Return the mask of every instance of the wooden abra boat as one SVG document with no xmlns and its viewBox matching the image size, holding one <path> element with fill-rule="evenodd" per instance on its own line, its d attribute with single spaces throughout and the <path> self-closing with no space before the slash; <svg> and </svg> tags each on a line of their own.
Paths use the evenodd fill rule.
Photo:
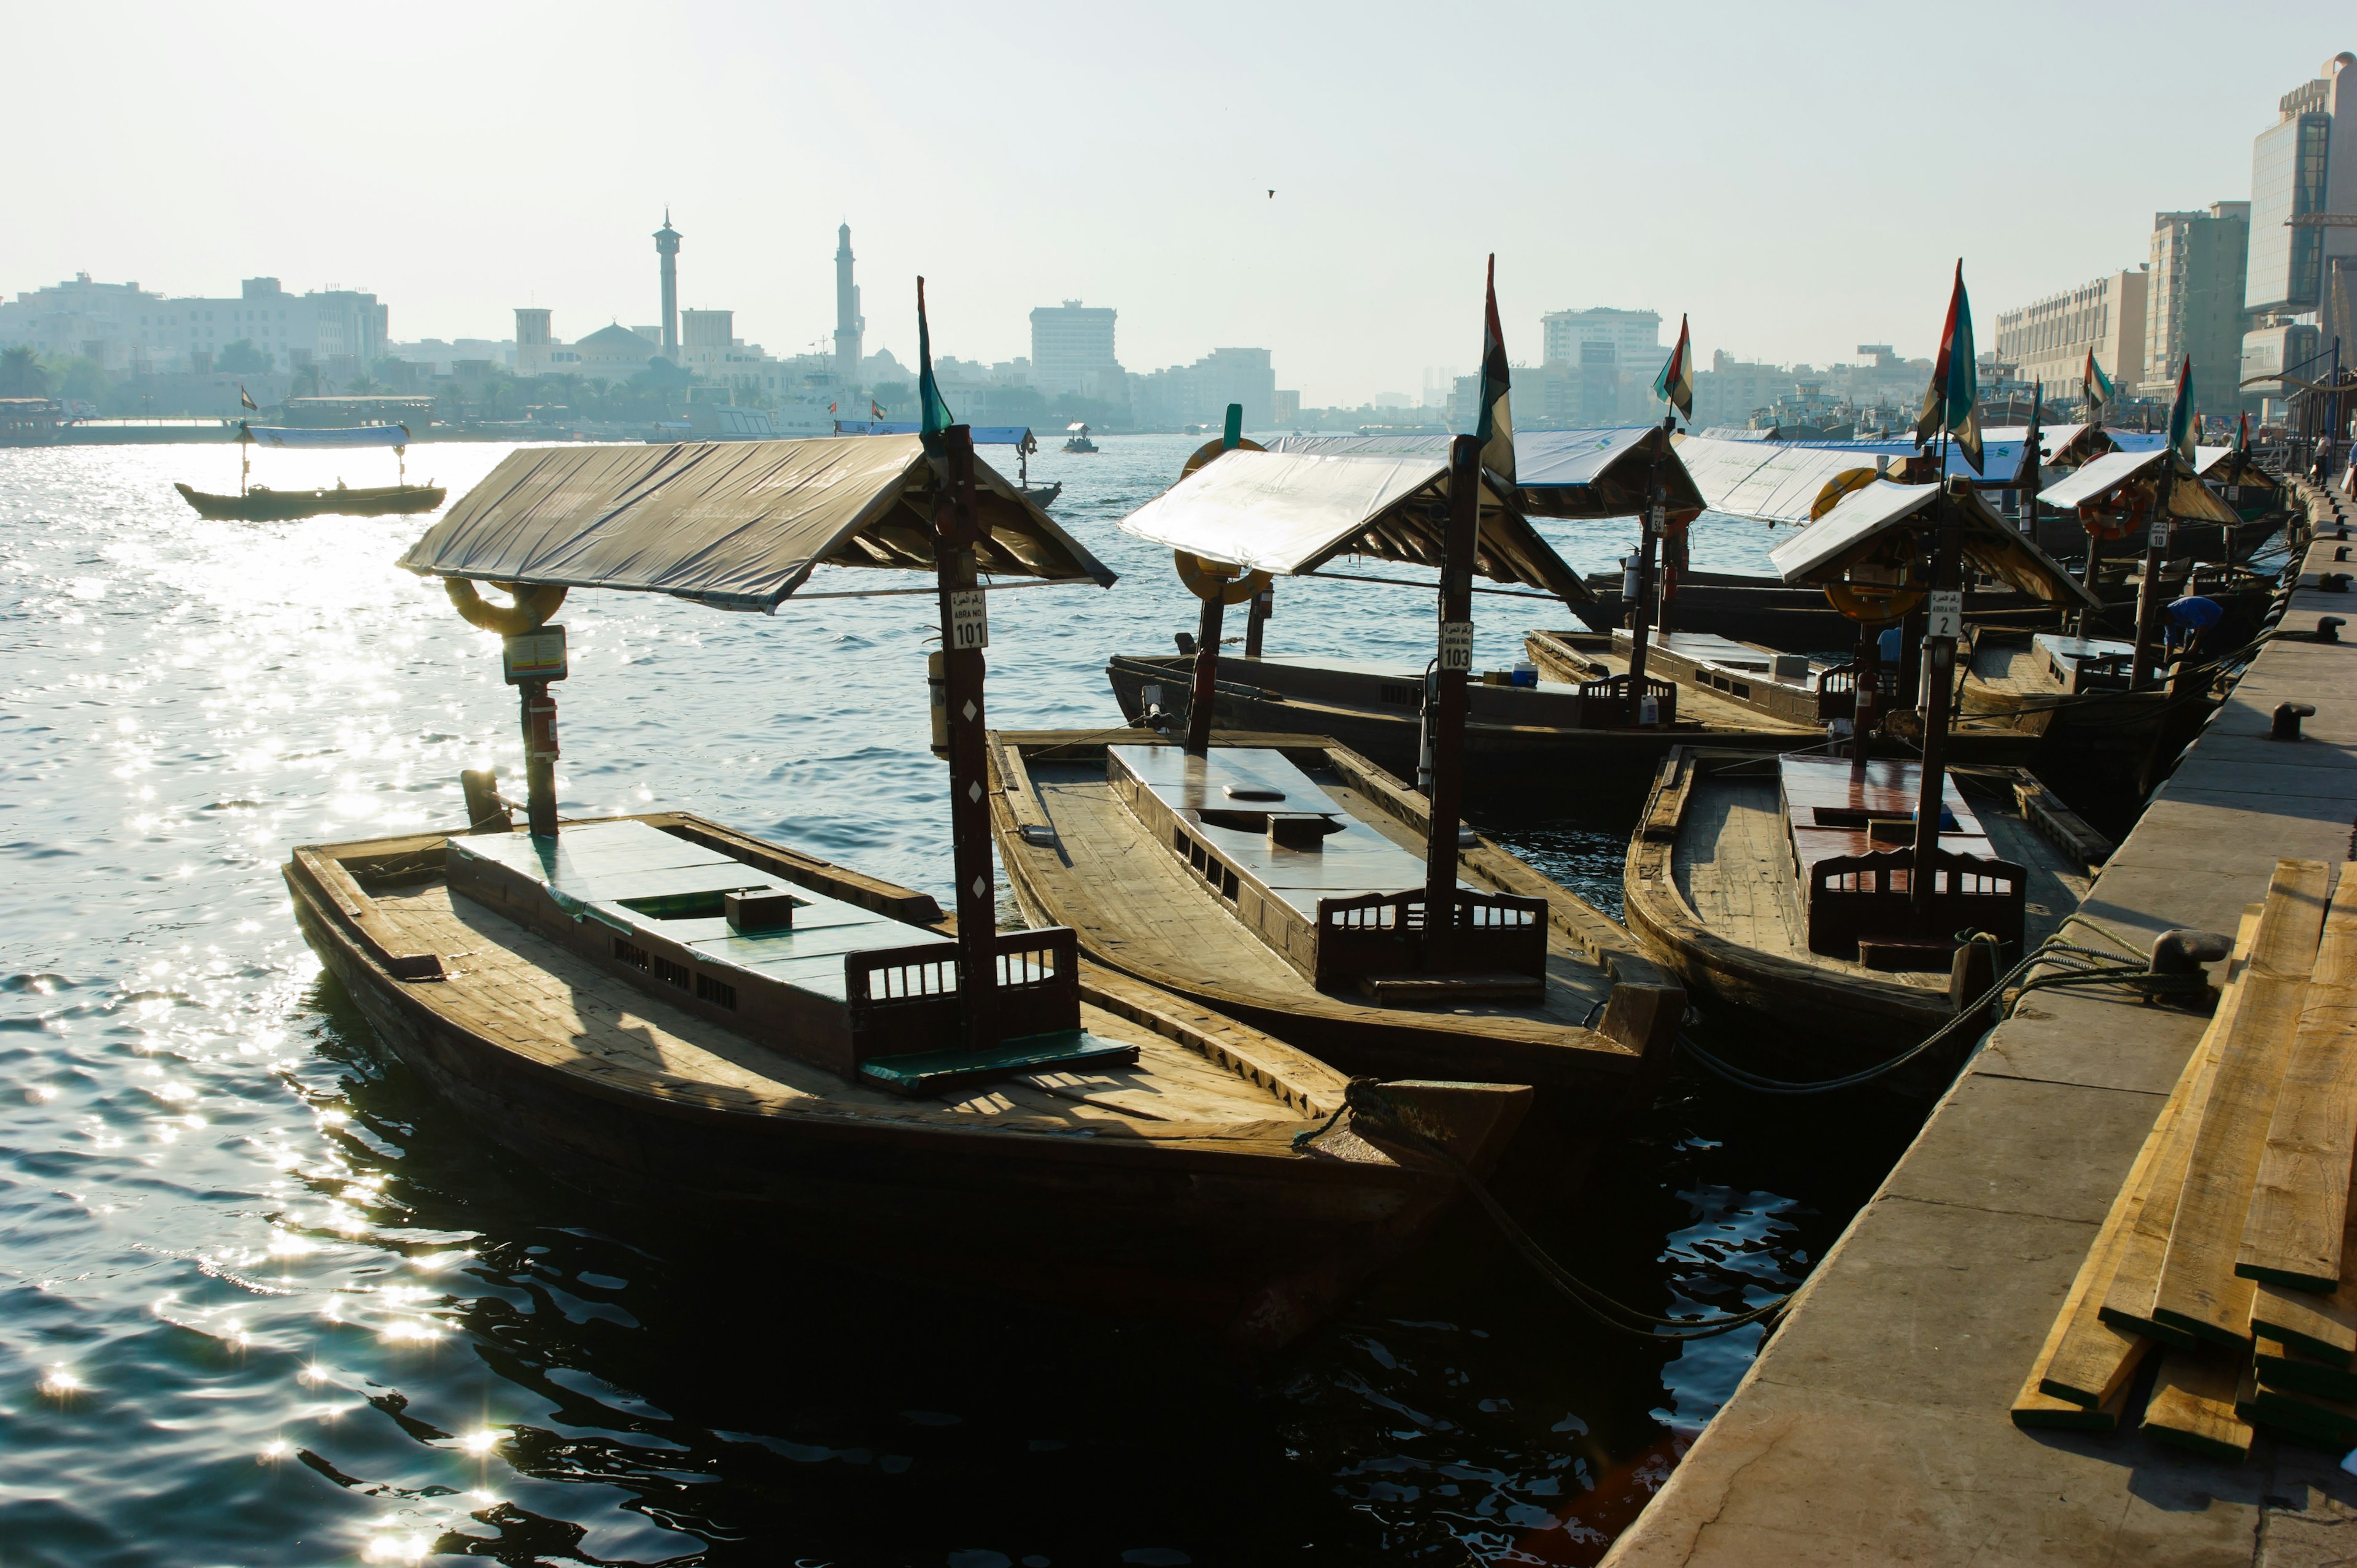
<svg viewBox="0 0 2357 1568">
<path fill-rule="evenodd" d="M 177 481 L 174 488 L 203 518 L 235 521 L 281 521 L 324 515 L 371 516 L 417 514 L 439 508 L 447 496 L 444 489 L 430 484 L 349 489 L 339 480 L 334 488 L 307 490 L 278 490 L 249 484 L 253 446 L 313 448 L 392 447 L 396 456 L 398 468 L 405 474 L 405 446 L 411 436 L 404 424 L 382 424 L 337 428 L 269 427 L 241 422 L 238 437 L 241 449 L 241 491 L 234 496 L 206 493 Z"/>
<path fill-rule="evenodd" d="M 277 490 L 257 485 L 232 496 L 197 491 L 186 484 L 176 482 L 174 488 L 200 516 L 212 520 L 279 521 L 326 515 L 363 516 L 408 515 L 430 511 L 441 506 L 447 493 L 443 487 L 413 485 L 355 489 L 341 487 L 307 490 Z"/>
<path fill-rule="evenodd" d="M 1687 985 L 1833 1045 L 1836 1058 L 1892 1054 L 1950 1019 L 1953 932 L 1970 927 L 1990 931 L 2008 943 L 2002 964 L 2045 940 L 2077 906 L 2111 846 L 2022 768 L 1953 770 L 1945 783 L 1938 840 L 1943 854 L 1986 865 L 1959 878 L 1942 867 L 1942 900 L 1928 927 L 1943 934 L 1927 943 L 1913 937 L 1905 917 L 1905 867 L 1878 863 L 1904 859 L 1913 840 L 1921 764 L 1875 759 L 1857 772 L 1851 760 L 1683 746 L 1667 759 L 1629 849 L 1623 875 L 1628 928 Z"/>
<path fill-rule="evenodd" d="M 1276 1347 L 1322 1318 L 1372 1271 L 1414 1245 L 1458 1195 L 1458 1179 L 1430 1154 L 1356 1114 L 1316 1131 L 1345 1101 L 1343 1076 L 1302 1052 L 1122 975 L 1073 962 L 1069 931 L 1002 936 L 1003 1005 L 1050 1025 L 1060 1008 L 1098 1056 L 1026 1068 L 1023 1046 L 980 1059 L 957 1047 L 954 928 L 931 898 L 688 815 L 662 814 L 566 827 L 555 841 L 500 830 L 298 848 L 285 872 L 305 935 L 391 1051 L 483 1133 L 540 1166 L 618 1202 L 905 1277 L 999 1291 L 1070 1308 L 1182 1318 L 1250 1347 Z M 1474 1170 L 1486 1170 L 1515 1130 L 1529 1091 L 1485 1085 L 1388 1084 L 1381 1092 L 1401 1116 Z M 743 920 L 754 888 L 791 904 L 790 928 Z"/>
<path fill-rule="evenodd" d="M 1149 730 L 1114 733 L 1014 732 L 992 736 L 994 826 L 1012 888 L 1029 918 L 1070 927 L 1097 961 L 1270 1030 L 1352 1074 L 1446 1077 L 1584 1089 L 1583 1113 L 1600 1119 L 1649 1085 L 1666 1062 L 1684 1008 L 1683 994 L 1609 918 L 1489 841 L 1460 829 L 1448 853 L 1458 918 L 1446 930 L 1451 951 L 1420 952 L 1430 819 L 1428 803 L 1363 757 L 1321 736 L 1218 733 L 1197 753 Z"/>
</svg>

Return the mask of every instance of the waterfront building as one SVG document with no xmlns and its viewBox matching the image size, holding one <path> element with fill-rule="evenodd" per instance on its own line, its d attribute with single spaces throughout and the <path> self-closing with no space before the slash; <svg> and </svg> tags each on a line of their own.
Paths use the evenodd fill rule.
<svg viewBox="0 0 2357 1568">
<path fill-rule="evenodd" d="M 350 375 L 362 373 L 387 351 L 389 311 L 371 293 L 336 289 L 288 295 L 274 276 L 243 279 L 239 296 L 168 296 L 143 290 L 136 283 L 98 285 L 85 273 L 66 283 L 26 293 L 0 306 L 0 347 L 29 345 L 48 355 L 89 357 L 116 375 L 208 370 L 223 349 L 242 340 L 267 358 L 271 369 L 284 371 L 317 364 Z"/>
<path fill-rule="evenodd" d="M 1085 307 L 1079 299 L 1067 299 L 1056 307 L 1036 307 L 1030 314 L 1032 381 L 1040 392 L 1051 397 L 1060 394 L 1108 395 L 1091 387 L 1116 384 L 1122 370 L 1115 352 L 1115 309 L 1108 307 Z"/>
<path fill-rule="evenodd" d="M 1124 376 L 1135 424 L 1141 429 L 1176 429 L 1190 424 L 1215 425 L 1222 422 L 1229 404 L 1241 404 L 1246 429 L 1269 429 L 1275 418 L 1276 393 L 1270 349 L 1254 348 L 1220 348 L 1189 366 L 1173 366 L 1148 373 Z"/>
<path fill-rule="evenodd" d="M 1755 412 L 1765 410 L 1795 384 L 1792 372 L 1784 367 L 1763 362 L 1740 361 L 1723 350 L 1713 350 L 1710 368 L 1696 371 L 1691 427 L 1697 430 L 1747 425 Z"/>
<path fill-rule="evenodd" d="M 2133 383 L 2145 378 L 2147 352 L 2146 312 L 2148 267 L 2110 273 L 2083 285 L 1996 316 L 1996 360 L 2023 383 L 2043 383 L 2048 397 L 2065 400 L 2076 397 L 2090 350 L 2107 377 Z"/>
<path fill-rule="evenodd" d="M 2244 304 L 2250 314 L 2242 345 L 2243 374 L 2246 378 L 2291 370 L 2329 349 L 2333 339 L 2357 343 L 2357 55 L 2345 51 L 2324 63 L 2319 76 L 2296 87 L 2278 101 L 2278 121 L 2254 138 L 2251 220 Z M 2277 381 L 2246 388 L 2266 413 L 2287 389 Z M 2320 367 L 2309 364 L 2304 373 L 2312 377 Z"/>
<path fill-rule="evenodd" d="M 1550 312 L 1541 317 L 1544 364 L 1574 366 L 1598 361 L 1585 351 L 1587 345 L 1600 343 L 1610 346 L 1612 361 L 1633 376 L 1641 366 L 1648 381 L 1657 373 L 1669 350 L 1659 342 L 1662 317 L 1655 311 L 1594 307 Z"/>
<path fill-rule="evenodd" d="M 2242 407 L 2239 388 L 2246 265 L 2251 243 L 2251 202 L 2219 200 L 2205 209 L 2157 213 L 2151 237 L 2146 306 L 2146 351 L 2137 391 L 2147 397 L 2173 397 L 2181 361 L 2189 355 L 2194 365 L 2194 398 L 2206 411 L 2223 413 Z M 2119 378 L 2122 392 L 2130 390 L 2126 378 Z"/>
</svg>

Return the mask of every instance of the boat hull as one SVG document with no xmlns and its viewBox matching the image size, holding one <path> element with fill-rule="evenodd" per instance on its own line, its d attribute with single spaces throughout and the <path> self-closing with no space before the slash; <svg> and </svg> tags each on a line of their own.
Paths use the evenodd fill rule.
<svg viewBox="0 0 2357 1568">
<path fill-rule="evenodd" d="M 176 483 L 174 488 L 203 518 L 224 521 L 282 521 L 328 515 L 353 516 L 410 515 L 432 510 L 443 505 L 447 490 L 436 486 L 412 486 L 284 491 L 256 489 L 241 495 L 221 495 L 197 491 L 186 484 Z"/>
<path fill-rule="evenodd" d="M 1332 1312 L 1374 1271 L 1410 1250 L 1459 1196 L 1458 1178 L 1426 1154 L 1355 1161 L 1307 1155 L 1291 1143 L 1309 1123 L 1288 1112 L 1267 1123 L 1139 1130 L 1109 1120 L 1081 1130 L 1015 1131 L 922 1105 L 879 1114 L 834 1103 L 807 1106 L 729 1087 L 585 1065 L 575 1051 L 522 1048 L 513 1019 L 471 1022 L 434 981 L 397 978 L 348 906 L 307 871 L 299 855 L 285 873 L 302 933 L 388 1051 L 479 1133 L 530 1163 L 666 1232 L 688 1229 L 937 1286 L 1012 1295 L 1069 1310 L 1185 1320 L 1243 1348 L 1275 1349 Z M 1489 1170 L 1519 1122 L 1529 1091 L 1435 1086 L 1450 1150 L 1475 1170 Z M 1168 1036 L 1235 1026 L 1116 975 L 1082 976 L 1085 998 Z M 335 848 L 418 854 L 436 841 L 410 839 Z M 1416 1085 L 1394 1085 L 1403 1098 L 1427 1092 Z"/>
</svg>

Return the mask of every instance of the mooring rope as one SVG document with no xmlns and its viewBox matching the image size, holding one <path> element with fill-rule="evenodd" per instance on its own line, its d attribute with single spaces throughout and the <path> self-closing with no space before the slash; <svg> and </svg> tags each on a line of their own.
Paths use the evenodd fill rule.
<svg viewBox="0 0 2357 1568">
<path fill-rule="evenodd" d="M 1335 1125 L 1346 1112 L 1383 1128 L 1384 1135 L 1410 1144 L 1437 1158 L 1465 1185 L 1518 1253 L 1556 1291 L 1602 1326 L 1631 1337 L 1663 1341 L 1689 1341 L 1720 1336 L 1770 1318 L 1790 1303 L 1790 1293 L 1742 1312 L 1705 1318 L 1661 1317 L 1623 1303 L 1576 1276 L 1555 1261 L 1449 1149 L 1408 1125 L 1374 1079 L 1361 1078 L 1350 1082 L 1344 1101 L 1320 1126 L 1296 1133 L 1293 1146 L 1301 1148 Z"/>
</svg>

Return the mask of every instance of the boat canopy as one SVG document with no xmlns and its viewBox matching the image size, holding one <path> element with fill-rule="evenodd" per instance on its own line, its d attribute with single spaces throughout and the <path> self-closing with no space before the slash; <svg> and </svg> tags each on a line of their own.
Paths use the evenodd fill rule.
<svg viewBox="0 0 2357 1568">
<path fill-rule="evenodd" d="M 2226 458 L 2236 450 L 2232 445 L 2208 446 L 2196 446 L 2194 467 L 2197 473 L 2206 478 Z"/>
<path fill-rule="evenodd" d="M 1516 504 L 1526 517 L 1595 519 L 1641 516 L 1649 497 L 1653 456 L 1663 451 L 1659 425 L 1515 432 Z M 1386 435 L 1288 436 L 1270 444 L 1270 451 L 1336 455 L 1430 456 L 1445 465 L 1452 435 L 1437 434 Z M 1662 468 L 1667 505 L 1673 516 L 1700 512 L 1707 504 L 1672 445 Z"/>
<path fill-rule="evenodd" d="M 2009 437 L 1998 432 L 1984 432 L 1982 468 L 1975 471 L 1959 446 L 1951 443 L 1944 469 L 1947 476 L 1982 488 L 1999 489 L 2020 488 L 2028 446 L 2026 427 L 2016 426 Z M 1813 447 L 1868 456 L 1882 456 L 1896 459 L 1932 456 L 1934 447 L 1917 446 L 1910 435 L 1888 437 L 1845 440 L 1796 441 L 1779 445 Z"/>
<path fill-rule="evenodd" d="M 2115 450 L 2135 453 L 2156 451 L 2167 446 L 2169 438 L 2165 433 L 2150 431 L 2134 431 L 2106 426 L 2104 433 Z"/>
<path fill-rule="evenodd" d="M 1307 575 L 1338 555 L 1353 554 L 1437 568 L 1442 561 L 1449 483 L 1446 446 L 1396 454 L 1232 450 L 1223 453 L 1125 519 L 1120 525 L 1125 532 L 1218 564 L 1282 575 Z M 1578 604 L 1593 598 L 1578 575 L 1485 482 L 1481 487 L 1475 571 L 1495 581 L 1525 585 Z"/>
<path fill-rule="evenodd" d="M 970 426 L 972 443 L 978 447 L 987 446 L 1011 446 L 1036 451 L 1033 431 L 1028 426 Z M 863 422 L 835 421 L 835 433 L 839 435 L 916 435 L 921 430 L 919 422 L 876 420 Z"/>
<path fill-rule="evenodd" d="M 1902 484 L 1878 479 L 1847 494 L 1826 514 L 1770 553 L 1770 562 L 1785 583 L 1819 585 L 1839 578 L 1857 558 L 1889 532 L 1915 521 L 1918 527 L 1931 521 L 1922 515 L 1940 498 L 1941 485 Z M 1971 487 L 1957 487 L 1950 493 L 1964 526 L 1960 547 L 1967 564 L 2045 603 L 2100 607 L 2102 603 L 2030 538 L 2003 521 Z"/>
<path fill-rule="evenodd" d="M 1676 442 L 1678 454 L 1711 510 L 1776 522 L 1807 523 L 1821 495 L 1835 481 L 1854 475 L 1883 473 L 1900 460 L 1890 454 L 1793 444 L 1739 442 L 1689 435 Z"/>
<path fill-rule="evenodd" d="M 516 584 L 662 592 L 729 609 L 772 612 L 822 564 L 931 569 L 936 564 L 931 514 L 932 476 L 919 436 L 906 435 L 847 441 L 832 438 L 633 446 L 572 446 L 515 450 L 457 503 L 404 554 L 400 564 L 417 574 Z M 985 574 L 1113 584 L 1115 575 L 993 469 L 975 462 L 977 509 L 992 534 L 977 546 L 977 567 Z"/>
<path fill-rule="evenodd" d="M 239 439 L 267 447 L 308 448 L 405 447 L 412 438 L 408 427 L 400 424 L 328 428 L 260 426 L 241 421 Z"/>
<path fill-rule="evenodd" d="M 2062 478 L 2040 497 L 2042 505 L 2067 511 L 2101 499 L 2138 478 L 2154 479 L 2162 462 L 2175 460 L 2180 482 L 2170 488 L 2170 513 L 2179 521 L 2233 524 L 2241 519 L 2201 480 L 2194 468 L 2165 446 L 2145 451 L 2115 451 L 2089 461 Z"/>
</svg>

